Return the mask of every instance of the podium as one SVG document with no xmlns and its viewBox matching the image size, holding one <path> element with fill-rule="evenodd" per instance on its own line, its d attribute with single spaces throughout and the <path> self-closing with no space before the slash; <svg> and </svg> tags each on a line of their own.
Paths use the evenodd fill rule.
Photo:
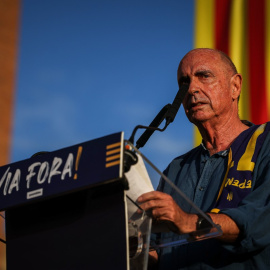
<svg viewBox="0 0 270 270">
<path fill-rule="evenodd" d="M 28 159 L 0 167 L 0 211 L 6 210 L 6 236 L 7 258 L 7 270 L 24 269 L 32 270 L 65 269 L 90 269 L 147 270 L 149 248 L 154 249 L 162 248 L 171 245 L 179 245 L 220 235 L 221 231 L 215 224 L 211 224 L 211 229 L 201 233 L 197 232 L 191 237 L 187 235 L 176 241 L 168 240 L 150 245 L 150 239 L 152 220 L 145 212 L 135 215 L 138 204 L 126 195 L 130 185 L 125 176 L 126 167 L 125 154 L 125 143 L 122 132 L 114 134 L 51 152 L 37 154 Z M 131 152 L 142 157 L 160 176 L 169 181 L 154 165 L 134 147 Z M 180 192 L 180 196 L 185 196 Z"/>
<path fill-rule="evenodd" d="M 25 160 L 4 166 L 0 168 L 0 209 L 6 211 L 6 230 L 7 270 L 20 269 L 59 269 L 146 269 L 145 263 L 147 248 L 136 257 L 136 245 L 135 252 L 129 250 L 129 230 L 136 234 L 140 225 L 146 232 L 140 231 L 142 237 L 148 237 L 150 230 L 148 217 L 144 217 L 144 222 L 138 225 L 132 223 L 128 220 L 127 211 L 129 203 L 125 195 L 125 191 L 128 187 L 128 183 L 123 174 L 123 150 L 124 146 L 123 133 L 121 132 L 52 152 L 44 153 Z"/>
</svg>

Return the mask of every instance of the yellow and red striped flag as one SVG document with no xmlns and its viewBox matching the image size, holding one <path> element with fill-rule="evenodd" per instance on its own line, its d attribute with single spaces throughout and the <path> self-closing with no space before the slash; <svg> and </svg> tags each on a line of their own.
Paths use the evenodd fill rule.
<svg viewBox="0 0 270 270">
<path fill-rule="evenodd" d="M 240 73 L 242 73 L 244 79 L 242 92 L 239 104 L 239 114 L 241 119 L 248 120 L 256 124 L 260 124 L 266 122 L 270 117 L 270 0 L 195 0 L 195 31 L 194 48 L 200 48 L 205 47 L 214 48 L 222 51 L 229 55 Z M 201 142 L 201 138 L 197 130 L 195 132 L 195 144 L 197 145 Z"/>
</svg>

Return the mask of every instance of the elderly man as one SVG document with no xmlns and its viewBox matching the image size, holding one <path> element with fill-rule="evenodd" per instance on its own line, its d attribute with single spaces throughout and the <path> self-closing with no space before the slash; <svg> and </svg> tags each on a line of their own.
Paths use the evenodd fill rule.
<svg viewBox="0 0 270 270">
<path fill-rule="evenodd" d="M 222 52 L 210 49 L 195 49 L 186 54 L 180 63 L 178 70 L 178 80 L 179 86 L 188 85 L 188 91 L 183 102 L 184 109 L 189 121 L 197 126 L 203 139 L 202 144 L 183 155 L 173 160 L 165 171 L 166 175 L 201 209 L 216 223 L 220 225 L 223 232 L 222 237 L 192 243 L 187 245 L 162 249 L 158 252 L 158 269 L 270 269 L 270 216 L 270 150 L 269 124 L 259 126 L 249 125 L 239 119 L 238 110 L 238 100 L 241 92 L 242 78 L 229 58 Z M 190 211 L 189 207 L 181 200 L 167 183 L 161 180 L 157 191 L 146 193 L 139 197 L 138 201 L 144 210 L 151 210 L 153 219 L 171 221 L 173 231 L 179 234 L 194 232 L 198 226 L 198 216 Z M 151 253 L 152 258 L 157 258 L 157 254 Z"/>
</svg>

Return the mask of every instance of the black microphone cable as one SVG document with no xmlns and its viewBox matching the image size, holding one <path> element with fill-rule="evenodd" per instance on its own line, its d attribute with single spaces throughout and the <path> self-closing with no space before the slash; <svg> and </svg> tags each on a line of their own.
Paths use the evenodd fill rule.
<svg viewBox="0 0 270 270">
<path fill-rule="evenodd" d="M 6 243 L 6 241 L 1 238 L 0 237 L 0 242 L 4 243 L 5 245 Z"/>
<path fill-rule="evenodd" d="M 0 242 L 4 243 L 5 245 L 6 243 L 6 241 L 4 239 L 0 238 Z M 0 216 L 5 220 L 4 214 L 3 216 L 0 212 Z"/>
</svg>

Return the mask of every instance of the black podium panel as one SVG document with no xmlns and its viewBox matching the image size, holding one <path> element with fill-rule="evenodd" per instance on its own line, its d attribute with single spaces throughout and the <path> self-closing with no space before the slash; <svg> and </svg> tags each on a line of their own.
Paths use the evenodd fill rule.
<svg viewBox="0 0 270 270">
<path fill-rule="evenodd" d="M 124 195 L 123 188 L 112 184 L 97 188 L 80 191 L 67 195 L 7 210 L 6 213 L 6 221 L 8 225 L 6 229 L 7 247 L 7 269 L 11 270 L 24 269 L 32 270 L 65 269 L 120 269 L 127 269 L 127 244 L 125 212 Z"/>
</svg>

